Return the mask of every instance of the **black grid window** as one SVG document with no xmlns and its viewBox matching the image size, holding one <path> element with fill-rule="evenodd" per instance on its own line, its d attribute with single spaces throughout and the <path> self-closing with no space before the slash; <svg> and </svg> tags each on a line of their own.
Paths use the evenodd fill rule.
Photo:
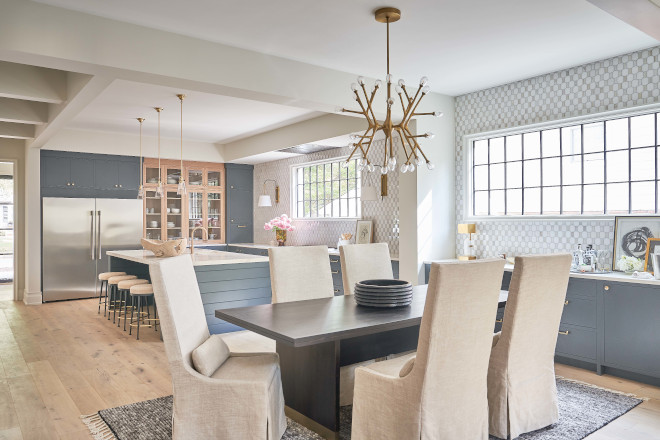
<svg viewBox="0 0 660 440">
<path fill-rule="evenodd" d="M 471 143 L 472 215 L 477 216 L 559 215 L 646 214 L 658 213 L 658 198 L 660 194 L 660 176 L 658 168 L 660 160 L 660 134 L 660 113 L 647 114 L 477 140 Z"/>
<path fill-rule="evenodd" d="M 360 173 L 357 169 L 357 160 L 352 160 L 344 167 L 345 159 L 333 162 L 304 165 L 293 169 L 294 181 L 294 205 L 296 218 L 353 218 L 360 217 L 360 192 L 361 188 Z"/>
</svg>

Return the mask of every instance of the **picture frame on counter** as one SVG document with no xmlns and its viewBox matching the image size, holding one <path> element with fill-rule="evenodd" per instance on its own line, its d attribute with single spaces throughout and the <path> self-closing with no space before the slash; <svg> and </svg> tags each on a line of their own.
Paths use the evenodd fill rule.
<svg viewBox="0 0 660 440">
<path fill-rule="evenodd" d="M 653 255 L 659 253 L 660 253 L 660 238 L 649 238 L 648 242 L 645 256 L 644 271 L 654 273 L 656 269 L 653 264 Z"/>
<path fill-rule="evenodd" d="M 614 243 L 612 257 L 612 268 L 619 271 L 617 263 L 623 256 L 636 258 L 642 261 L 646 261 L 647 257 L 647 248 L 650 240 L 656 238 L 660 238 L 660 216 L 615 216 Z M 647 267 L 645 262 L 643 267 Z"/>
<path fill-rule="evenodd" d="M 355 239 L 356 244 L 368 244 L 372 242 L 373 238 L 373 220 L 357 220 Z"/>
</svg>

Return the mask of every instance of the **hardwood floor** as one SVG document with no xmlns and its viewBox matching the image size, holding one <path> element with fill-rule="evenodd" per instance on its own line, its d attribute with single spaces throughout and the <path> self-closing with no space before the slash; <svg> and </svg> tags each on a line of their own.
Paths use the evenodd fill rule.
<svg viewBox="0 0 660 440">
<path fill-rule="evenodd" d="M 154 398 L 171 394 L 170 378 L 163 346 L 158 334 L 151 329 L 141 329 L 141 340 L 137 341 L 97 313 L 97 302 L 93 300 L 81 300 L 30 306 L 10 301 L 0 302 L 0 440 L 29 439 L 58 439 L 75 440 L 92 438 L 80 420 L 80 415 L 93 413 L 102 409 Z M 557 374 L 651 399 L 587 438 L 591 440 L 637 440 L 660 439 L 660 389 L 634 382 L 607 376 L 599 376 L 586 371 L 557 364 Z M 233 334 L 226 337 L 232 351 L 269 351 L 275 345 L 255 334 Z"/>
</svg>

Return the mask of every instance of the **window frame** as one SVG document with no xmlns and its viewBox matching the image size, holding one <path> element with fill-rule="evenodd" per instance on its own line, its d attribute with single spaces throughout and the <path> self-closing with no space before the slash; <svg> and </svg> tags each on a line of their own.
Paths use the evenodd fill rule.
<svg viewBox="0 0 660 440">
<path fill-rule="evenodd" d="M 463 160 L 463 183 L 464 193 L 462 210 L 464 220 L 485 221 L 526 220 L 573 220 L 577 219 L 606 220 L 611 220 L 618 215 L 638 216 L 660 215 L 660 206 L 656 207 L 657 214 L 578 214 L 528 215 L 473 215 L 474 204 L 473 173 L 473 142 L 493 138 L 510 136 L 532 132 L 556 129 L 578 125 L 584 125 L 622 118 L 627 118 L 660 112 L 660 104 L 650 104 L 574 117 L 490 131 L 464 135 L 462 156 Z M 656 118 L 656 149 L 659 149 L 660 131 L 657 126 L 660 122 L 660 114 Z M 602 150 L 605 151 L 628 151 L 638 149 L 629 147 L 623 150 Z M 660 188 L 656 197 L 656 204 L 660 205 Z M 660 183 L 660 167 L 656 175 L 657 182 Z M 609 182 L 603 182 L 604 186 Z M 583 180 L 580 186 L 584 185 Z"/>
<path fill-rule="evenodd" d="M 297 214 L 297 170 L 301 168 L 326 164 L 338 163 L 341 167 L 341 162 L 345 161 L 350 157 L 347 155 L 332 158 L 293 164 L 289 165 L 290 187 L 290 210 L 292 220 L 299 221 L 345 221 L 358 220 L 362 219 L 361 193 L 362 185 L 362 172 L 356 169 L 356 179 L 358 191 L 357 196 L 357 212 L 358 216 L 348 217 L 298 217 Z M 352 160 L 356 160 L 354 157 Z"/>
</svg>

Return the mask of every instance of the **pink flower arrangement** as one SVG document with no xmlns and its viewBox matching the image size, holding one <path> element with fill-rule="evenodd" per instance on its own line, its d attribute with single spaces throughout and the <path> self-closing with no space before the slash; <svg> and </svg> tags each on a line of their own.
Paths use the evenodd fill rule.
<svg viewBox="0 0 660 440">
<path fill-rule="evenodd" d="M 270 220 L 269 222 L 265 223 L 264 228 L 266 231 L 275 230 L 293 231 L 295 228 L 291 225 L 291 220 L 286 214 L 282 214 L 280 217 L 276 217 Z"/>
</svg>

